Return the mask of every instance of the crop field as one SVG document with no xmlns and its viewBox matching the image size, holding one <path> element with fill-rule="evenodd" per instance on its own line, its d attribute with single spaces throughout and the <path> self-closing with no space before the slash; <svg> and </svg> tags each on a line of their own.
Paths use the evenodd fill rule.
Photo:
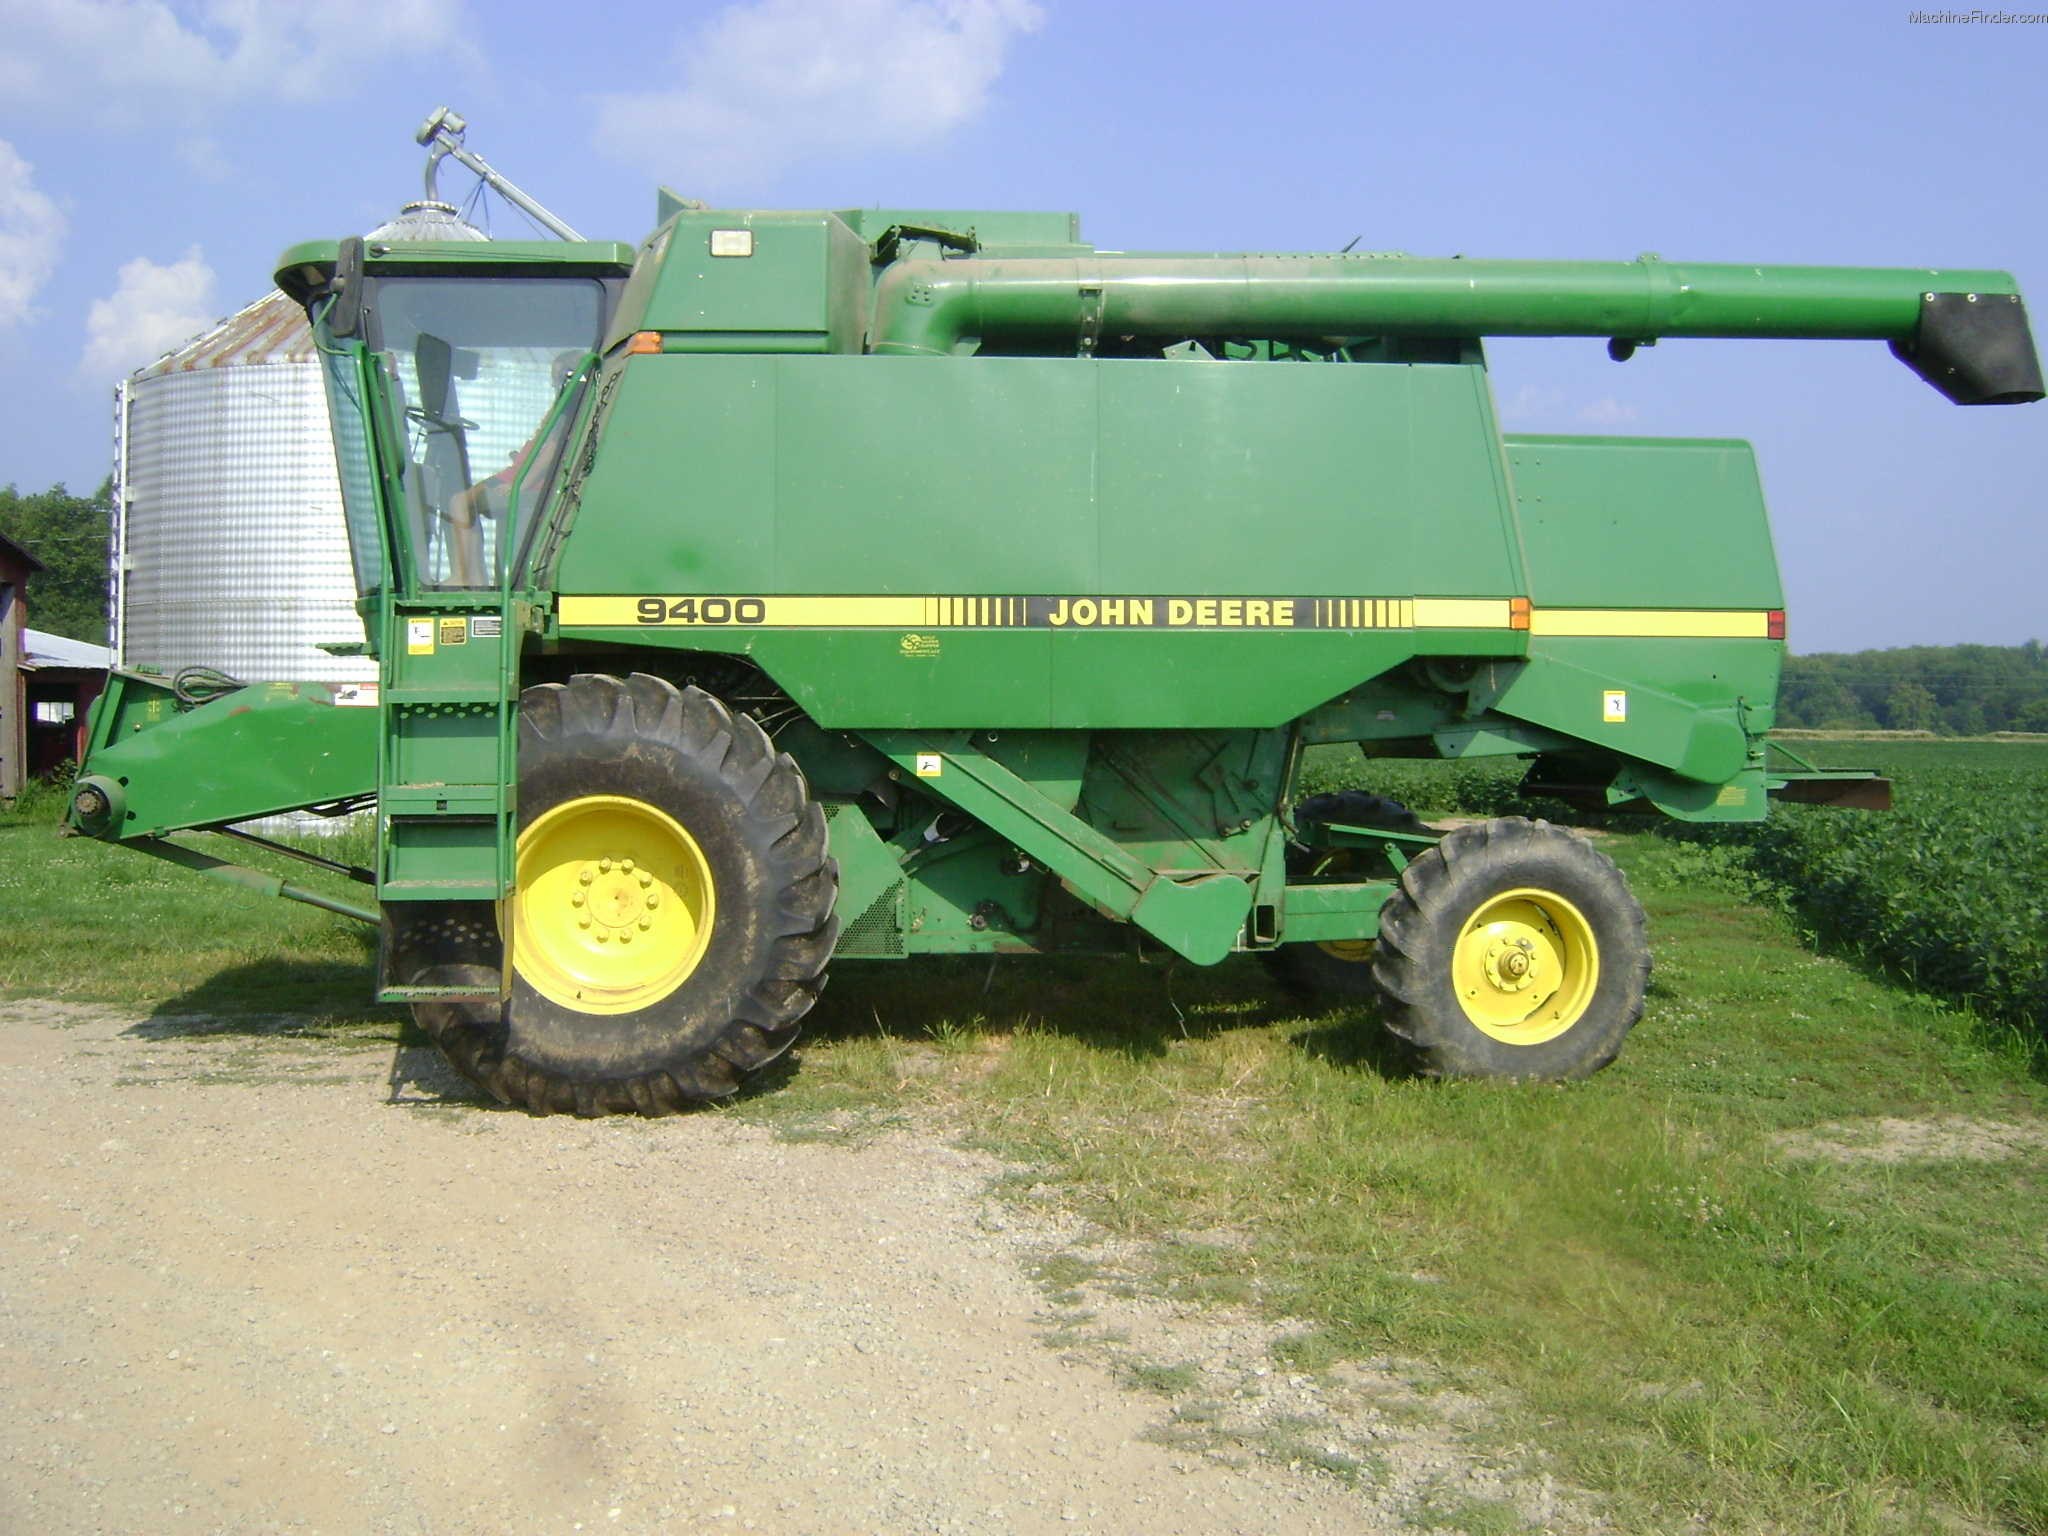
<svg viewBox="0 0 2048 1536">
<path fill-rule="evenodd" d="M 2037 1045 L 2048 827 L 2048 746 L 1829 742 L 1808 755 L 1887 768 L 1900 786 L 1893 816 L 1798 810 L 1759 829 L 1703 836 L 1611 823 L 1595 829 L 1649 910 L 1655 965 L 1647 1014 L 1619 1062 L 1587 1084 L 1538 1088 L 1422 1081 L 1381 1045 L 1366 1010 L 1282 993 L 1248 960 L 1204 970 L 1124 962 L 938 960 L 839 965 L 798 1050 L 726 1111 L 802 1141 L 856 1143 L 894 1126 L 929 1130 L 999 1153 L 1015 1170 L 1007 1198 L 1072 1218 L 1080 1235 L 1042 1274 L 1061 1347 L 1094 1350 L 1159 1400 L 1175 1445 L 1230 1447 L 1232 1405 L 1205 1397 L 1184 1361 L 1138 1357 L 1095 1317 L 1103 1298 L 1130 1293 L 1285 1320 L 1282 1362 L 1310 1376 L 1373 1359 L 1490 1405 L 1476 1440 L 1504 1463 L 1547 1470 L 1626 1531 L 2048 1531 L 2048 1084 Z M 233 893 L 139 857 L 52 836 L 47 815 L 22 813 L 0 827 L 0 990 L 112 1002 L 145 1014 L 245 1018 L 254 1051 L 281 1014 L 297 1036 L 418 1042 L 398 1012 L 368 1006 L 369 952 L 351 924 Z M 1326 753 L 1310 765 L 1312 788 L 1359 782 L 1439 815 L 1518 809 L 1512 770 L 1377 763 Z M 1416 1510 L 1418 1527 L 1484 1533 L 1527 1529 L 1514 1507 L 1448 1499 Z M 1246 1453 L 1308 1459 L 1336 1478 L 1373 1479 L 1371 1462 L 1273 1442 Z"/>
<path fill-rule="evenodd" d="M 1894 813 L 1870 818 L 1798 808 L 1747 837 L 1755 870 L 1790 893 L 1800 914 L 1834 941 L 1843 942 L 1928 989 L 1965 1000 L 1978 1011 L 2039 1030 L 2048 1018 L 2048 745 L 2014 743 L 1885 742 L 1828 744 L 1839 759 L 1882 768 L 1896 781 Z"/>
</svg>

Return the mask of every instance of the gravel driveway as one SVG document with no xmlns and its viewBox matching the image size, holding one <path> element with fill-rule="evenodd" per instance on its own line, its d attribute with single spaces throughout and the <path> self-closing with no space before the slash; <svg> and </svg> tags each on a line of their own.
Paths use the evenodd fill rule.
<svg viewBox="0 0 2048 1536">
<path fill-rule="evenodd" d="M 728 1115 L 590 1124 L 468 1107 L 422 1053 L 171 1029 L 106 1010 L 18 1001 L 0 1014 L 0 1530 L 29 1533 L 258 1531 L 476 1533 L 724 1528 L 777 1532 L 1289 1532 L 1390 1530 L 1385 1508 L 1337 1479 L 1255 1459 L 1237 1464 L 1140 1438 L 1165 1417 L 1161 1401 L 1043 1346 L 1044 1300 L 1028 1279 L 1018 1237 L 991 1222 L 982 1191 L 995 1164 L 916 1133 L 893 1134 L 865 1147 L 785 1143 Z"/>
</svg>

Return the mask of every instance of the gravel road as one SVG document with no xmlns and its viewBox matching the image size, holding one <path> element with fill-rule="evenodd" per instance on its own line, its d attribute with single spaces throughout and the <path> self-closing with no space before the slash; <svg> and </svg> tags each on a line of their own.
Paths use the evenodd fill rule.
<svg viewBox="0 0 2048 1536">
<path fill-rule="evenodd" d="M 1129 1533 L 1380 1531 L 1397 1525 L 1385 1503 L 1340 1479 L 1251 1456 L 1237 1462 L 1141 1438 L 1166 1418 L 1162 1400 L 1045 1346 L 1046 1302 L 1028 1278 L 1023 1246 L 981 1194 L 996 1165 L 924 1134 L 893 1134 L 863 1147 L 788 1143 L 725 1114 L 649 1123 L 542 1120 L 470 1106 L 423 1052 L 235 1035 L 52 1002 L 0 1003 L 0 1525 L 8 1533 L 675 1531 Z"/>
</svg>

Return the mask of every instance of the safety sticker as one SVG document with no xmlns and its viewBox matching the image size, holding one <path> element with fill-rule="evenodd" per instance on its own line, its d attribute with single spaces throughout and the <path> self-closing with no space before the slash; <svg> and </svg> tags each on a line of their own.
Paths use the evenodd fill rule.
<svg viewBox="0 0 2048 1536">
<path fill-rule="evenodd" d="M 934 778 L 942 776 L 943 763 L 941 754 L 933 753 L 918 753 L 915 762 L 915 774 L 921 778 Z"/>
<path fill-rule="evenodd" d="M 434 654 L 435 647 L 433 619 L 408 619 L 407 624 L 407 635 L 408 655 L 423 655 Z"/>
<path fill-rule="evenodd" d="M 438 643 L 443 646 L 451 646 L 466 643 L 469 631 L 467 623 L 462 616 L 442 617 L 438 622 Z"/>
<path fill-rule="evenodd" d="M 1603 693 L 1603 705 L 1602 718 L 1605 723 L 1625 723 L 1627 719 L 1627 695 L 1625 691 L 1617 690 L 1608 690 Z"/>
<path fill-rule="evenodd" d="M 379 703 L 380 684 L 372 683 L 346 683 L 335 686 L 334 703 L 342 707 L 377 707 Z"/>
<path fill-rule="evenodd" d="M 501 615 L 480 615 L 471 617 L 468 623 L 469 636 L 473 639 L 496 639 L 503 637 L 503 619 Z"/>
</svg>

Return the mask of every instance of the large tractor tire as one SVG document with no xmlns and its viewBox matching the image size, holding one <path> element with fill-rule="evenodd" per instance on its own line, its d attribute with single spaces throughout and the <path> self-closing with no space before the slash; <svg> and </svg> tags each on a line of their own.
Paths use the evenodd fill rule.
<svg viewBox="0 0 2048 1536">
<path fill-rule="evenodd" d="M 836 937 L 837 865 L 828 857 L 825 821 L 793 759 L 778 753 L 757 723 L 701 691 L 649 676 L 583 675 L 526 690 L 520 701 L 518 873 L 504 921 L 514 970 L 506 1005 L 420 1004 L 415 1014 L 457 1069 L 509 1104 L 540 1113 L 661 1115 L 732 1093 L 747 1077 L 788 1049 L 820 989 Z"/>
<path fill-rule="evenodd" d="M 1261 962 L 1275 981 L 1294 992 L 1371 999 L 1379 991 L 1371 973 L 1375 940 L 1359 939 L 1289 943 L 1261 952 Z M 1358 790 L 1319 793 L 1303 800 L 1295 811 L 1296 825 L 1331 824 L 1419 834 L 1429 831 L 1414 813 L 1395 799 Z M 1386 878 L 1392 873 L 1382 857 L 1359 849 L 1297 851 L 1290 859 L 1290 880 L 1337 877 L 1355 880 Z"/>
<path fill-rule="evenodd" d="M 1425 1071 L 1437 1076 L 1536 1080 L 1583 1079 L 1613 1060 L 1643 1009 L 1650 964 L 1643 913 L 1617 867 L 1585 838 L 1547 823 L 1511 816 L 1460 828 L 1409 864 L 1384 911 L 1372 965 L 1385 1025 L 1415 1048 Z"/>
</svg>

